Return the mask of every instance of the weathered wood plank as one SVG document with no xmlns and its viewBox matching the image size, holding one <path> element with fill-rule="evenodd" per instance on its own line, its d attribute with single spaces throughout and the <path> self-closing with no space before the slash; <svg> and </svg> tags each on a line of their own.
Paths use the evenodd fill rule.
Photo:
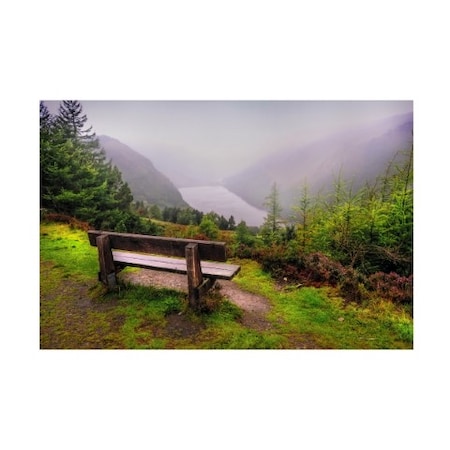
<svg viewBox="0 0 450 450">
<path fill-rule="evenodd" d="M 203 283 L 203 276 L 200 263 L 198 244 L 193 243 L 189 243 L 185 249 L 187 271 L 188 285 L 188 299 L 190 307 L 195 310 L 199 310 L 201 303 L 201 298 L 199 288 Z"/>
<path fill-rule="evenodd" d="M 227 258 L 226 253 L 226 246 L 224 242 L 214 241 L 206 241 L 186 239 L 169 238 L 156 236 L 134 234 L 128 233 L 104 232 L 96 230 L 89 230 L 88 233 L 90 244 L 96 247 L 96 237 L 102 234 L 107 234 L 110 240 L 110 244 L 112 249 L 151 253 L 179 257 L 185 257 L 185 249 L 188 244 L 192 243 L 198 245 L 199 256 L 203 260 L 212 260 L 225 262 Z"/>
<path fill-rule="evenodd" d="M 130 266 L 183 274 L 187 274 L 186 259 L 179 259 L 153 255 L 132 253 L 124 251 L 112 250 L 114 262 Z M 202 272 L 204 276 L 220 279 L 231 280 L 240 270 L 240 266 L 236 265 L 210 261 L 201 261 L 200 263 Z"/>
<path fill-rule="evenodd" d="M 96 237 L 96 242 L 98 249 L 99 264 L 100 270 L 99 277 L 102 282 L 107 285 L 110 290 L 116 287 L 117 282 L 115 272 L 115 266 L 111 249 L 108 235 L 101 235 Z"/>
</svg>

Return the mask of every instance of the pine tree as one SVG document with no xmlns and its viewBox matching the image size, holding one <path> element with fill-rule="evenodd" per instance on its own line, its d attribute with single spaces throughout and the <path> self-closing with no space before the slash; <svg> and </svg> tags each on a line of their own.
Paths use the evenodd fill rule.
<svg viewBox="0 0 450 450">
<path fill-rule="evenodd" d="M 92 126 L 86 129 L 85 127 L 87 120 L 87 116 L 83 112 L 81 103 L 76 100 L 63 100 L 59 107 L 59 112 L 56 120 L 58 125 L 63 129 L 65 138 L 69 139 L 78 140 L 82 142 L 88 142 L 92 143 L 96 141 L 95 137 L 95 133 L 92 132 Z"/>
<path fill-rule="evenodd" d="M 270 193 L 266 198 L 264 205 L 267 209 L 267 215 L 261 229 L 264 240 L 268 243 L 272 243 L 277 241 L 281 237 L 280 230 L 280 225 L 282 209 L 279 197 L 279 193 L 278 188 L 276 183 L 273 183 Z"/>
<path fill-rule="evenodd" d="M 41 141 L 49 138 L 50 135 L 54 126 L 54 118 L 50 113 L 46 105 L 41 100 L 40 105 L 40 139 Z"/>
<path fill-rule="evenodd" d="M 228 229 L 230 230 L 234 230 L 236 227 L 235 219 L 233 215 L 231 215 L 228 221 Z"/>
<path fill-rule="evenodd" d="M 229 228 L 229 222 L 222 214 L 219 219 L 218 226 L 220 230 L 228 230 Z"/>
<path fill-rule="evenodd" d="M 280 202 L 279 195 L 279 191 L 276 183 L 273 183 L 270 194 L 266 199 L 264 205 L 267 209 L 268 214 L 266 218 L 264 223 L 273 234 L 280 228 L 280 224 L 282 208 Z"/>
<path fill-rule="evenodd" d="M 299 231 L 300 244 L 303 251 L 305 251 L 308 238 L 309 234 L 309 230 L 311 210 L 311 205 L 312 201 L 309 192 L 306 180 L 301 191 L 300 198 L 298 204 L 293 208 L 294 216 L 295 214 L 294 220 L 300 224 Z"/>
<path fill-rule="evenodd" d="M 98 142 L 95 138 L 95 133 L 91 133 L 91 128 L 86 128 L 87 117 L 83 115 L 81 104 L 76 101 L 65 101 L 60 105 L 59 114 L 56 118 L 51 117 L 43 102 L 40 106 L 40 152 L 41 174 L 41 207 L 72 216 L 85 221 L 97 228 L 121 231 L 140 232 L 155 231 L 152 223 L 145 227 L 137 215 L 131 211 L 133 196 L 127 183 L 123 181 L 121 172 L 110 162 L 106 162 L 105 154 L 98 146 Z"/>
</svg>

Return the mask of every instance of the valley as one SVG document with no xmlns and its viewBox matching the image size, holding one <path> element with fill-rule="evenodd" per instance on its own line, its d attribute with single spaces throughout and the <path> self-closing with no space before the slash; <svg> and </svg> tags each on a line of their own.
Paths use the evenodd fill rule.
<svg viewBox="0 0 450 450">
<path fill-rule="evenodd" d="M 413 112 L 386 117 L 330 133 L 324 131 L 324 135 L 305 142 L 300 134 L 290 145 L 278 143 L 263 147 L 259 153 L 254 151 L 250 158 L 250 148 L 244 149 L 237 159 L 234 153 L 227 154 L 224 150 L 202 154 L 186 148 L 157 145 L 150 143 L 138 151 L 110 136 L 100 136 L 100 143 L 106 153 L 107 158 L 122 172 L 124 180 L 129 184 L 134 200 L 161 207 L 191 207 L 205 213 L 213 211 L 228 218 L 233 215 L 237 223 L 241 220 L 252 226 L 260 226 L 263 222 L 266 213 L 262 209 L 273 182 L 277 184 L 284 215 L 290 214 L 292 207 L 298 200 L 302 189 L 307 186 L 309 195 L 326 195 L 332 191 L 338 178 L 354 191 L 369 183 L 374 184 L 392 160 L 401 164 L 400 152 L 412 149 Z"/>
</svg>

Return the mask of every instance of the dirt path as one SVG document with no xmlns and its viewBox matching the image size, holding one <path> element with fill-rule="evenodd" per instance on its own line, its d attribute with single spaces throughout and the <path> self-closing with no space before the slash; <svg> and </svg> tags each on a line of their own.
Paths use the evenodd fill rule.
<svg viewBox="0 0 450 450">
<path fill-rule="evenodd" d="M 230 301 L 237 305 L 243 311 L 242 322 L 245 326 L 261 331 L 269 330 L 273 325 L 265 318 L 270 309 L 270 302 L 265 298 L 245 291 L 241 289 L 232 281 L 219 280 L 218 285 L 220 293 Z M 135 284 L 150 285 L 174 289 L 187 292 L 187 284 L 185 275 L 157 271 L 145 269 L 140 269 L 139 271 L 127 272 L 120 275 L 124 281 Z"/>
</svg>

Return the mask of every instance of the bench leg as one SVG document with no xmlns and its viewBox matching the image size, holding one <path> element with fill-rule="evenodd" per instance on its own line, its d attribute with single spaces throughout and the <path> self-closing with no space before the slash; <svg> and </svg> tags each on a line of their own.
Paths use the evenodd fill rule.
<svg viewBox="0 0 450 450">
<path fill-rule="evenodd" d="M 109 290 L 113 290 L 117 285 L 116 275 L 115 270 L 115 266 L 110 245 L 109 235 L 101 235 L 96 237 L 96 243 L 98 248 L 99 264 L 100 268 L 99 277 L 100 281 L 107 285 Z"/>
<path fill-rule="evenodd" d="M 187 266 L 188 290 L 188 298 L 190 307 L 195 310 L 199 310 L 201 305 L 201 289 L 199 289 L 203 283 L 203 274 L 202 276 L 200 261 L 198 249 L 198 245 L 192 243 L 187 245 L 185 249 Z"/>
</svg>

